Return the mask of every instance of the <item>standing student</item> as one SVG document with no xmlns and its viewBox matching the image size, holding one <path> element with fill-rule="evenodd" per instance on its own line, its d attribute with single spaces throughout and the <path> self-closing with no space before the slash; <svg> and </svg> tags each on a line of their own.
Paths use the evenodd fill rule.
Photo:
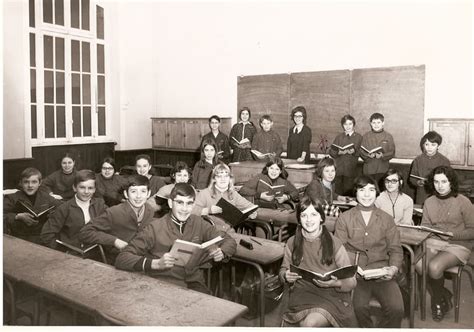
<svg viewBox="0 0 474 332">
<path fill-rule="evenodd" d="M 154 219 L 144 230 L 140 232 L 118 256 L 115 264 L 117 268 L 132 271 L 143 271 L 155 277 L 166 279 L 171 282 L 180 284 L 194 290 L 210 293 L 204 282 L 203 271 L 198 267 L 208 260 L 216 262 L 226 261 L 236 252 L 236 243 L 229 235 L 220 233 L 211 225 L 200 217 L 191 214 L 194 205 L 195 191 L 189 184 L 179 183 L 172 189 L 168 203 L 172 211 L 161 219 Z M 225 239 L 217 245 L 211 247 L 204 257 L 192 257 L 185 267 L 175 265 L 176 259 L 169 251 L 175 240 L 179 239 L 200 244 L 221 235 Z"/>
<path fill-rule="evenodd" d="M 108 207 L 113 206 L 119 204 L 123 201 L 125 201 L 123 194 L 124 187 L 126 186 L 127 181 L 120 175 L 115 173 L 115 159 L 106 156 L 102 162 L 101 167 L 101 171 L 96 175 L 95 182 L 95 186 L 96 190 L 94 196 L 97 197 L 103 198 Z"/>
<path fill-rule="evenodd" d="M 281 139 L 279 135 L 273 129 L 273 122 L 270 115 L 264 115 L 259 119 L 260 126 L 262 130 L 256 133 L 253 138 L 252 145 L 252 149 L 260 152 L 263 154 L 270 154 L 266 156 L 259 156 L 254 154 L 254 159 L 261 160 L 270 160 L 270 158 L 279 157 L 283 150 Z"/>
<path fill-rule="evenodd" d="M 25 205 L 36 213 L 42 212 L 52 207 L 56 207 L 63 203 L 49 195 L 47 192 L 39 190 L 42 179 L 42 175 L 40 171 L 35 168 L 27 168 L 21 172 L 19 187 L 20 185 L 20 190 L 12 194 L 4 195 L 3 208 L 3 225 L 4 233 L 35 243 L 40 244 L 40 236 L 41 230 L 48 217 L 48 212 L 37 219 L 22 206 Z"/>
<path fill-rule="evenodd" d="M 75 172 L 76 174 L 75 165 L 75 157 L 70 153 L 66 153 L 61 159 L 61 169 L 54 172 L 47 176 L 42 183 L 41 188 L 47 192 L 55 198 L 61 200 L 68 200 L 74 196 L 74 191 L 72 187 L 74 182 Z"/>
<path fill-rule="evenodd" d="M 369 300 L 374 296 L 382 307 L 382 316 L 376 327 L 383 328 L 400 328 L 404 312 L 403 300 L 400 289 L 395 279 L 403 261 L 403 253 L 400 241 L 400 234 L 391 216 L 374 205 L 378 191 L 377 184 L 373 178 L 364 175 L 356 178 L 354 188 L 358 205 L 340 215 L 335 226 L 335 236 L 341 240 L 347 250 L 352 262 L 356 260 L 356 253 L 360 254 L 358 264 L 363 270 L 381 268 L 385 274 L 378 279 L 366 280 L 362 278 L 358 278 L 356 287 L 353 294 L 353 305 L 360 327 L 365 328 L 374 327 L 370 314 Z"/>
<path fill-rule="evenodd" d="M 410 184 L 416 188 L 415 204 L 423 204 L 426 199 L 431 193 L 426 179 L 432 171 L 432 170 L 438 166 L 450 166 L 450 161 L 438 151 L 439 147 L 442 142 L 442 136 L 435 131 L 429 131 L 420 139 L 420 147 L 422 154 L 418 156 L 413 160 L 410 171 L 410 175 L 412 175 L 423 178 L 423 179 L 412 177 L 409 178 Z"/>
<path fill-rule="evenodd" d="M 237 162 L 249 160 L 252 160 L 251 149 L 251 145 L 253 138 L 257 131 L 253 123 L 250 121 L 251 113 L 250 109 L 244 106 L 239 112 L 239 117 L 240 121 L 232 127 L 229 137 L 230 146 L 233 150 L 232 162 Z M 243 139 L 248 139 L 248 142 L 240 143 Z"/>
<path fill-rule="evenodd" d="M 432 320 L 441 321 L 446 313 L 452 308 L 451 293 L 444 286 L 444 271 L 449 268 L 461 264 L 466 264 L 471 254 L 474 237 L 474 207 L 468 198 L 458 193 L 458 179 L 455 171 L 449 166 L 438 166 L 432 171 L 427 180 L 434 194 L 426 199 L 423 209 L 423 215 L 421 225 L 436 229 L 445 232 L 448 236 L 438 236 L 434 233 L 427 241 L 428 281 L 428 290 L 431 296 Z M 421 274 L 421 264 L 417 264 L 417 272 Z"/>
<path fill-rule="evenodd" d="M 212 115 L 209 119 L 209 126 L 211 130 L 210 132 L 203 136 L 201 142 L 201 146 L 204 141 L 212 139 L 216 142 L 217 150 L 217 156 L 219 160 L 225 163 L 229 163 L 230 159 L 230 151 L 229 138 L 225 134 L 220 131 L 221 118 L 216 115 Z"/>
<path fill-rule="evenodd" d="M 393 138 L 391 134 L 384 130 L 384 116 L 379 113 L 373 113 L 370 117 L 370 121 L 371 131 L 364 134 L 362 139 L 360 153 L 361 158 L 364 160 L 363 170 L 363 174 L 371 176 L 378 182 L 389 168 L 389 161 L 395 156 L 395 146 Z M 371 151 L 376 148 L 381 148 L 374 152 L 367 152 L 366 150 Z"/>
<path fill-rule="evenodd" d="M 85 244 L 99 244 L 103 245 L 106 252 L 107 261 L 113 264 L 117 255 L 136 235 L 141 230 L 148 225 L 153 218 L 154 212 L 146 202 L 150 195 L 149 182 L 148 178 L 144 176 L 134 174 L 127 178 L 128 183 L 127 187 L 124 191 L 124 195 L 127 201 L 115 206 L 108 208 L 104 213 L 99 216 L 94 218 L 82 228 L 79 234 L 79 241 Z"/>
<path fill-rule="evenodd" d="M 105 212 L 106 206 L 103 199 L 94 197 L 96 189 L 95 183 L 96 181 L 96 176 L 94 172 L 90 170 L 81 170 L 76 173 L 73 188 L 76 194 L 73 198 L 59 206 L 54 213 L 52 213 L 47 221 L 44 225 L 41 232 L 41 239 L 42 243 L 53 249 L 67 250 L 55 241 L 59 240 L 79 248 L 82 246 L 79 240 L 79 232 L 83 226 L 90 222 L 94 218 Z"/>
<path fill-rule="evenodd" d="M 197 190 L 201 190 L 206 188 L 209 184 L 212 171 L 214 167 L 218 164 L 217 149 L 216 143 L 213 139 L 209 139 L 202 142 L 201 149 L 200 159 L 194 166 L 192 177 L 192 184 Z"/>
<path fill-rule="evenodd" d="M 349 195 L 353 188 L 353 183 L 357 173 L 357 165 L 360 152 L 359 151 L 362 139 L 362 136 L 354 130 L 356 122 L 353 116 L 349 115 L 344 115 L 341 119 L 341 125 L 344 131 L 344 132 L 337 135 L 329 150 L 329 154 L 333 159 L 334 157 L 337 170 L 335 181 L 335 185 L 336 191 L 344 195 Z M 350 145 L 348 148 L 342 148 Z"/>
<path fill-rule="evenodd" d="M 413 225 L 412 215 L 413 217 L 413 199 L 408 195 L 402 192 L 404 181 L 401 172 L 395 169 L 389 169 L 382 178 L 383 187 L 384 189 L 377 198 L 375 202 L 376 206 L 390 215 L 394 218 L 395 224 Z"/>
<path fill-rule="evenodd" d="M 288 308 L 290 310 L 283 315 L 283 321 L 293 324 L 298 324 L 303 327 L 357 327 L 357 322 L 349 293 L 356 285 L 356 277 L 342 279 L 333 278 L 327 281 L 314 280 L 310 282 L 301 278 L 297 273 L 290 271 L 290 264 L 318 273 L 323 274 L 341 267 L 352 265 L 347 253 L 341 241 L 330 233 L 324 225 L 325 217 L 321 203 L 304 195 L 297 207 L 297 216 L 298 224 L 295 235 L 291 237 L 285 245 L 284 256 L 279 274 L 281 281 L 291 284 Z"/>
<path fill-rule="evenodd" d="M 299 162 L 309 163 L 310 157 L 310 144 L 312 140 L 312 133 L 310 128 L 306 124 L 307 114 L 306 109 L 302 106 L 296 106 L 291 112 L 291 119 L 295 124 L 291 129 L 290 127 L 287 143 L 287 158 L 291 159 L 295 159 Z"/>
</svg>

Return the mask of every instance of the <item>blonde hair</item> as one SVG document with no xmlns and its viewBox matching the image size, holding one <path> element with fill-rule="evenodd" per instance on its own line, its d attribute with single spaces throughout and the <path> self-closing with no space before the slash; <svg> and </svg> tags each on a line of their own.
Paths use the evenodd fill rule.
<svg viewBox="0 0 474 332">
<path fill-rule="evenodd" d="M 211 197 L 214 198 L 216 197 L 217 193 L 215 186 L 216 180 L 216 176 L 220 173 L 228 173 L 230 178 L 229 181 L 229 186 L 227 190 L 228 191 L 229 199 L 233 199 L 233 193 L 235 192 L 234 183 L 234 175 L 233 177 L 230 167 L 225 164 L 221 162 L 219 162 L 214 168 L 212 172 L 210 181 L 209 188 L 211 192 Z"/>
</svg>

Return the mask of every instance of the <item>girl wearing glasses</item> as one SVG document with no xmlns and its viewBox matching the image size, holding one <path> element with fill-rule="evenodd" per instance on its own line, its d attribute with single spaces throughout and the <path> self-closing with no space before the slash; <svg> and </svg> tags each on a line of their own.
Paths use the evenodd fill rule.
<svg viewBox="0 0 474 332">
<path fill-rule="evenodd" d="M 233 150 L 232 162 L 237 162 L 249 160 L 253 160 L 251 152 L 251 145 L 253 140 L 253 136 L 256 134 L 257 130 L 254 124 L 250 121 L 251 113 L 249 108 L 245 107 L 239 111 L 239 117 L 240 121 L 232 127 L 229 137 L 230 145 Z"/>
<path fill-rule="evenodd" d="M 413 199 L 408 195 L 402 192 L 402 189 L 404 182 L 400 171 L 395 169 L 389 169 L 384 175 L 382 179 L 384 188 L 384 190 L 377 198 L 375 202 L 376 207 L 377 207 L 391 215 L 393 217 L 396 224 L 413 225 L 412 214 L 413 216 Z"/>
<path fill-rule="evenodd" d="M 218 161 L 217 150 L 217 145 L 213 139 L 207 139 L 202 142 L 201 147 L 201 154 L 200 159 L 195 165 L 192 174 L 192 183 L 193 187 L 199 191 L 206 188 L 209 184 L 211 175 L 213 168 L 217 165 Z"/>
<path fill-rule="evenodd" d="M 305 124 L 307 116 L 306 109 L 302 106 L 296 106 L 291 112 L 291 118 L 295 124 L 295 127 L 290 128 L 287 143 L 287 158 L 291 159 L 295 159 L 299 162 L 309 163 L 310 157 L 310 145 L 312 137 L 311 129 Z"/>
<path fill-rule="evenodd" d="M 222 213 L 222 209 L 216 204 L 222 197 L 240 210 L 244 210 L 255 205 L 243 197 L 234 189 L 234 179 L 229 167 L 221 162 L 212 170 L 211 181 L 207 188 L 198 192 L 192 213 L 196 215 L 209 216 L 211 221 L 218 229 L 227 232 L 232 228 L 225 221 L 215 215 Z M 257 211 L 256 211 L 248 217 L 251 219 L 255 219 L 257 215 Z"/>
<path fill-rule="evenodd" d="M 95 182 L 96 186 L 95 197 L 99 197 L 103 198 L 107 206 L 111 207 L 112 206 L 119 204 L 125 200 L 123 195 L 123 191 L 126 184 L 126 180 L 121 176 L 115 173 L 115 162 L 113 158 L 108 157 L 103 160 L 101 167 L 101 171 L 96 176 Z"/>
</svg>

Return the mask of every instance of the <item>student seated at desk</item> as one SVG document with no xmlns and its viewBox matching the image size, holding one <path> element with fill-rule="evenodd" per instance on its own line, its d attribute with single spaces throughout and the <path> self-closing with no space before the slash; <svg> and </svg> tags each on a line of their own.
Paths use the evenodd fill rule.
<svg viewBox="0 0 474 332">
<path fill-rule="evenodd" d="M 325 215 L 321 203 L 305 195 L 297 206 L 297 216 L 298 224 L 295 235 L 290 238 L 285 246 L 284 257 L 279 274 L 281 281 L 291 283 L 288 311 L 282 316 L 285 322 L 305 327 L 358 327 L 357 322 L 352 304 L 350 292 L 356 285 L 356 278 L 334 279 L 327 281 L 314 280 L 310 282 L 301 278 L 296 272 L 290 272 L 290 263 L 299 267 L 321 274 L 346 266 L 352 265 L 345 248 L 340 240 L 332 235 L 324 225 Z"/>
<path fill-rule="evenodd" d="M 42 183 L 40 189 L 45 191 L 51 195 L 56 199 L 65 201 L 71 199 L 75 194 L 72 188 L 76 171 L 75 166 L 75 158 L 72 153 L 66 153 L 61 159 L 61 169 L 54 172 L 47 176 Z"/>
<path fill-rule="evenodd" d="M 123 191 L 127 201 L 115 206 L 106 209 L 104 213 L 94 218 L 82 228 L 79 234 L 79 242 L 86 244 L 99 244 L 103 245 L 106 252 L 107 261 L 113 264 L 117 255 L 135 236 L 138 232 L 148 225 L 153 218 L 154 212 L 150 206 L 146 202 L 150 195 L 149 182 L 147 177 L 140 175 L 132 175 L 127 178 L 128 182 L 127 188 Z"/>
<path fill-rule="evenodd" d="M 206 188 L 209 184 L 213 168 L 218 164 L 217 149 L 217 145 L 213 139 L 203 140 L 200 151 L 201 149 L 200 159 L 195 165 L 192 174 L 192 183 L 193 187 L 199 191 Z"/>
<path fill-rule="evenodd" d="M 3 207 L 4 233 L 29 241 L 40 244 L 40 236 L 41 230 L 48 217 L 48 212 L 37 218 L 26 210 L 22 205 L 26 206 L 36 213 L 40 213 L 51 207 L 56 207 L 62 204 L 63 202 L 54 198 L 44 191 L 39 190 L 41 184 L 42 176 L 41 172 L 35 168 L 27 168 L 21 172 L 19 187 L 20 185 L 20 190 L 12 194 L 4 195 Z"/>
<path fill-rule="evenodd" d="M 132 271 L 144 271 L 152 276 L 165 278 L 172 282 L 180 284 L 185 283 L 188 288 L 205 293 L 210 293 L 204 282 L 203 271 L 198 267 L 210 259 L 216 262 L 226 261 L 236 252 L 236 242 L 228 235 L 222 233 L 200 217 L 192 214 L 196 192 L 189 184 L 179 183 L 172 189 L 168 203 L 172 211 L 162 218 L 153 220 L 147 227 L 142 230 L 118 256 L 115 264 L 116 268 Z M 216 246 L 211 246 L 205 257 L 192 257 L 185 267 L 175 266 L 175 259 L 169 252 L 175 240 L 179 239 L 201 244 L 220 235 L 225 239 Z"/>
<path fill-rule="evenodd" d="M 105 212 L 106 206 L 102 198 L 93 197 L 96 190 L 95 184 L 96 178 L 95 173 L 90 170 L 81 170 L 76 173 L 74 181 L 73 188 L 76 194 L 73 198 L 59 206 L 54 213 L 52 213 L 47 221 L 44 225 L 41 232 L 41 239 L 42 243 L 53 249 L 59 249 L 63 251 L 67 249 L 56 242 L 57 239 L 74 246 L 80 249 L 81 243 L 79 240 L 79 232 L 84 225 L 88 223 L 94 218 Z"/>
<path fill-rule="evenodd" d="M 428 280 L 428 290 L 431 296 L 432 320 L 441 321 L 446 313 L 452 308 L 452 294 L 444 286 L 444 271 L 449 268 L 461 264 L 465 264 L 469 259 L 472 250 L 474 237 L 474 208 L 469 199 L 458 193 L 458 179 L 455 171 L 449 166 L 437 166 L 428 177 L 428 183 L 435 194 L 426 199 L 423 209 L 422 225 L 442 231 L 450 235 L 440 237 L 434 234 L 427 240 Z M 417 272 L 421 274 L 421 265 L 417 264 Z"/>
<path fill-rule="evenodd" d="M 198 192 L 192 213 L 199 216 L 210 216 L 209 218 L 217 229 L 224 232 L 233 231 L 232 227 L 219 217 L 213 215 L 222 213 L 222 208 L 216 205 L 219 200 L 223 198 L 239 209 L 243 210 L 255 205 L 243 197 L 234 189 L 233 176 L 229 167 L 223 163 L 219 163 L 212 172 L 211 181 L 208 188 L 205 189 Z M 257 215 L 257 210 L 248 217 L 251 219 L 255 219 Z"/>
<path fill-rule="evenodd" d="M 127 183 L 126 179 L 120 175 L 115 173 L 115 159 L 108 157 L 102 161 L 101 168 L 101 172 L 96 175 L 95 184 L 96 190 L 94 196 L 97 197 L 103 198 L 108 207 L 113 206 L 121 203 L 126 200 L 123 195 L 123 190 Z"/>
<path fill-rule="evenodd" d="M 203 136 L 201 142 L 200 147 L 205 140 L 214 140 L 216 143 L 218 160 L 227 164 L 230 160 L 230 153 L 231 155 L 229 140 L 228 136 L 220 131 L 221 117 L 214 115 L 209 118 L 209 126 L 211 130 L 210 132 Z"/>
<path fill-rule="evenodd" d="M 284 167 L 283 160 L 277 157 L 267 162 L 262 171 L 262 173 L 255 176 L 246 182 L 242 187 L 239 192 L 242 196 L 249 196 L 254 198 L 254 203 L 264 208 L 275 209 L 280 208 L 292 208 L 292 203 L 299 201 L 299 194 L 297 189 L 287 179 L 288 175 Z"/>
<path fill-rule="evenodd" d="M 283 148 L 280 136 L 273 129 L 273 122 L 270 115 L 266 114 L 261 117 L 259 122 L 262 130 L 256 133 L 253 138 L 252 143 L 252 149 L 258 151 L 265 155 L 261 156 L 253 155 L 254 159 L 259 160 L 269 160 L 270 158 L 279 157 L 283 151 Z"/>
<path fill-rule="evenodd" d="M 357 278 L 357 285 L 353 294 L 353 305 L 360 328 L 370 328 L 374 327 L 370 314 L 369 300 L 373 297 L 381 304 L 383 314 L 376 327 L 383 328 L 400 328 L 404 310 L 402 295 L 395 278 L 401 266 L 403 258 L 403 253 L 400 241 L 400 234 L 391 216 L 374 205 L 379 190 L 375 180 L 371 176 L 359 176 L 355 181 L 355 191 L 358 204 L 357 206 L 341 214 L 336 222 L 335 229 L 335 236 L 341 240 L 348 252 L 351 262 L 355 262 L 356 253 L 360 254 L 358 264 L 363 270 L 381 268 L 383 275 L 377 279 L 366 280 L 362 278 Z"/>
</svg>

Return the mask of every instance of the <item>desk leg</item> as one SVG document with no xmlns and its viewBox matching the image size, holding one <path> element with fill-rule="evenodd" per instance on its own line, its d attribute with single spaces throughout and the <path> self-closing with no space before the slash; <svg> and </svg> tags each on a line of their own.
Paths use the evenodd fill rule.
<svg viewBox="0 0 474 332">
<path fill-rule="evenodd" d="M 5 278 L 4 279 L 5 285 L 7 288 L 10 294 L 10 321 L 11 319 L 10 325 L 16 325 L 16 301 L 14 287 L 11 281 Z"/>
<path fill-rule="evenodd" d="M 406 249 L 408 251 L 410 258 L 410 307 L 409 326 L 410 328 L 414 328 L 414 319 L 415 299 L 415 281 L 416 275 L 415 264 L 416 264 L 415 260 L 415 256 L 412 248 L 408 245 L 402 244 L 402 247 Z"/>
<path fill-rule="evenodd" d="M 422 248 L 423 253 L 422 262 L 422 281 L 421 302 L 421 319 L 423 322 L 426 318 L 426 287 L 428 262 L 427 261 L 427 248 L 426 241 L 423 241 Z"/>
</svg>

